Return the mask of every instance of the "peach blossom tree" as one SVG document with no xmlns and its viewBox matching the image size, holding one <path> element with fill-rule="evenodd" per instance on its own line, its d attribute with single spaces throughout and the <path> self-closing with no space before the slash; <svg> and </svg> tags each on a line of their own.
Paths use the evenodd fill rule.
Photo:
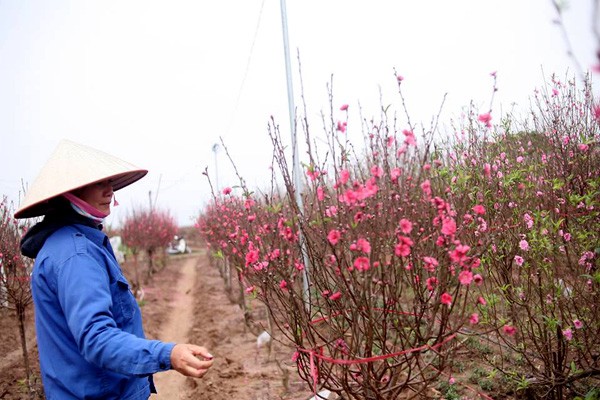
<svg viewBox="0 0 600 400">
<path fill-rule="evenodd" d="M 166 211 L 155 209 L 135 209 L 124 219 L 122 230 L 122 237 L 124 242 L 132 252 L 134 257 L 135 279 L 135 286 L 140 287 L 140 279 L 137 266 L 137 258 L 140 252 L 144 252 L 147 260 L 147 266 L 146 277 L 150 278 L 155 270 L 155 258 L 157 254 L 164 256 L 165 249 L 172 240 L 178 229 L 177 225 L 173 217 Z"/>
<path fill-rule="evenodd" d="M 16 324 L 18 328 L 21 345 L 23 361 L 26 373 L 26 383 L 30 397 L 33 398 L 34 393 L 25 332 L 27 308 L 33 303 L 30 281 L 33 265 L 32 260 L 20 254 L 20 240 L 27 227 L 13 218 L 14 210 L 5 197 L 0 203 L 0 306 L 10 309 L 15 311 Z"/>
<path fill-rule="evenodd" d="M 266 304 L 281 332 L 295 348 L 299 374 L 315 389 L 326 388 L 349 398 L 362 399 L 394 398 L 409 391 L 416 396 L 427 396 L 436 382 L 447 379 L 448 368 L 463 326 L 476 326 L 484 276 L 480 256 L 485 249 L 487 234 L 471 221 L 485 211 L 476 199 L 466 201 L 451 192 L 439 154 L 426 150 L 432 146 L 431 131 L 419 139 L 411 127 L 399 129 L 382 124 L 367 124 L 365 153 L 351 160 L 352 146 L 344 138 L 347 123 L 332 120 L 327 133 L 330 163 L 321 163 L 314 145 L 305 169 L 305 188 L 302 209 L 295 201 L 295 193 L 278 128 L 272 121 L 270 132 L 286 190 L 282 194 L 275 192 L 259 198 L 248 194 L 232 200 L 231 191 L 204 212 L 199 224 L 209 244 L 237 264 L 244 287 Z M 307 143 L 312 143 L 307 129 Z"/>
</svg>

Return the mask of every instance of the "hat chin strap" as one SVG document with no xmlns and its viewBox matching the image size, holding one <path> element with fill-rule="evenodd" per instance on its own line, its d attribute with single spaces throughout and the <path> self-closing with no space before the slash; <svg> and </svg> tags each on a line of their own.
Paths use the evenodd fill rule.
<svg viewBox="0 0 600 400">
<path fill-rule="evenodd" d="M 110 213 L 105 213 L 97 209 L 88 203 L 76 196 L 71 193 L 64 193 L 63 197 L 67 198 L 71 204 L 72 208 L 78 213 L 83 216 L 91 219 L 96 222 L 101 223 Z"/>
</svg>

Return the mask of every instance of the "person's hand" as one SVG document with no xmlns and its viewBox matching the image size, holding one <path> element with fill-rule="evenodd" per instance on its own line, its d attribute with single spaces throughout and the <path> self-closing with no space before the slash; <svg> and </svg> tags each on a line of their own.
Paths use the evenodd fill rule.
<svg viewBox="0 0 600 400">
<path fill-rule="evenodd" d="M 172 370 L 173 369 L 186 376 L 200 378 L 204 376 L 213 363 L 213 356 L 208 352 L 206 348 L 200 346 L 189 344 L 176 344 L 172 350 L 170 357 Z"/>
</svg>

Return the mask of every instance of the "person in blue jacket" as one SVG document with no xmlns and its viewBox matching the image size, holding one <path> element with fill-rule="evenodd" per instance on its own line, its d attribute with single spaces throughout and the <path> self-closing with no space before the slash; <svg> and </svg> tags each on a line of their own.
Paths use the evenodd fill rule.
<svg viewBox="0 0 600 400">
<path fill-rule="evenodd" d="M 22 254 L 35 259 L 31 282 L 35 309 L 35 320 L 42 379 L 46 399 L 114 399 L 127 400 L 148 399 L 152 393 L 156 393 L 152 377 L 154 373 L 173 369 L 184 375 L 197 378 L 202 378 L 213 364 L 213 356 L 203 347 L 191 344 L 178 344 L 146 339 L 143 331 L 141 313 L 129 285 L 115 257 L 108 238 L 102 231 L 102 220 L 109 215 L 114 192 L 142 178 L 148 172 L 104 152 L 63 139 L 27 192 L 22 204 L 15 214 L 15 218 L 45 217 L 25 234 L 21 242 Z"/>
</svg>

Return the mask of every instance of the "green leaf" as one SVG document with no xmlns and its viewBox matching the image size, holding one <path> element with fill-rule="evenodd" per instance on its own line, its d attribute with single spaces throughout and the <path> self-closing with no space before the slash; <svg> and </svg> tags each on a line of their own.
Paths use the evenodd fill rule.
<svg viewBox="0 0 600 400">
<path fill-rule="evenodd" d="M 219 259 L 223 259 L 224 257 L 223 253 L 221 249 L 218 250 L 214 252 L 213 253 L 213 257 Z"/>
</svg>

